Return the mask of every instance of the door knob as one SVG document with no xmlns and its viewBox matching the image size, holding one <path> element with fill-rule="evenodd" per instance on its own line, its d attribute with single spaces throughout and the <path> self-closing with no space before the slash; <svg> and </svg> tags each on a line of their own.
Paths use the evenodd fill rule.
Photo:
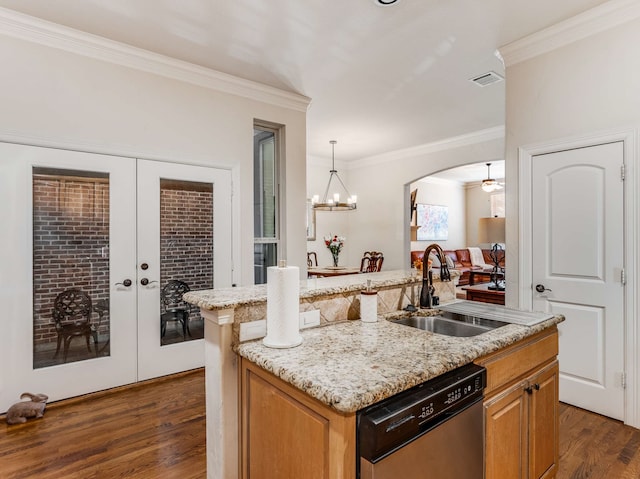
<svg viewBox="0 0 640 479">
<path fill-rule="evenodd" d="M 552 290 L 547 288 L 543 285 L 542 284 L 538 284 L 535 286 L 535 290 L 540 293 L 545 293 L 543 292 L 547 291 L 551 292 Z"/>
<path fill-rule="evenodd" d="M 130 287 L 132 285 L 132 281 L 130 279 L 126 279 L 121 282 L 118 282 L 114 284 L 117 285 L 122 285 L 126 287 Z"/>
<path fill-rule="evenodd" d="M 147 278 L 142 278 L 140 281 L 141 285 L 145 286 L 152 283 L 156 283 L 159 282 L 154 280 L 152 281 L 151 281 Z"/>
</svg>

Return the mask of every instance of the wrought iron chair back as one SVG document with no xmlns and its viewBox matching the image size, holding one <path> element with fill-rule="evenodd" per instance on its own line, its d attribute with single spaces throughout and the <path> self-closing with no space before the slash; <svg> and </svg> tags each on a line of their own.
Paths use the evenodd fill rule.
<svg viewBox="0 0 640 479">
<path fill-rule="evenodd" d="M 178 280 L 169 280 L 165 286 L 161 289 L 161 299 L 163 307 L 163 312 L 161 312 L 161 334 L 164 338 L 166 331 L 166 325 L 167 321 L 176 321 L 181 324 L 183 333 L 183 339 L 186 339 L 187 332 L 191 336 L 188 323 L 190 311 L 190 305 L 182 299 L 183 295 L 190 290 L 189 285 L 185 282 Z"/>
<path fill-rule="evenodd" d="M 383 252 L 368 251 L 363 254 L 363 258 L 361 260 L 360 271 L 361 273 L 376 272 L 380 272 L 384 259 Z"/>
<path fill-rule="evenodd" d="M 91 323 L 92 301 L 89 295 L 78 288 L 72 288 L 66 290 L 59 294 L 54 301 L 52 313 L 55 324 L 55 328 L 58 335 L 55 357 L 59 354 L 61 344 L 64 342 L 64 361 L 67 361 L 70 342 L 74 337 L 85 336 L 88 350 L 90 353 L 90 337 L 93 337 L 95 348 L 97 354 L 97 348 L 98 338 L 97 331 Z"/>
</svg>

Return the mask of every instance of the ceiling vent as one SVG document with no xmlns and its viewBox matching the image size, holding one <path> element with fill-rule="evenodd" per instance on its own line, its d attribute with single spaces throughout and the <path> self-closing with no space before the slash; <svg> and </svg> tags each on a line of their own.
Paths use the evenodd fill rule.
<svg viewBox="0 0 640 479">
<path fill-rule="evenodd" d="M 494 83 L 496 83 L 504 80 L 504 78 L 493 71 L 491 71 L 486 73 L 470 79 L 470 81 L 481 87 L 484 87 Z"/>
</svg>

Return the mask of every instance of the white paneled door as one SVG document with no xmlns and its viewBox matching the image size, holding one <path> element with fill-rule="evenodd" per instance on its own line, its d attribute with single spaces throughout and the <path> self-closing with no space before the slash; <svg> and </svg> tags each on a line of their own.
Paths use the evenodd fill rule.
<svg viewBox="0 0 640 479">
<path fill-rule="evenodd" d="M 191 308 L 168 292 L 182 294 L 176 283 L 194 289 L 228 286 L 231 281 L 231 185 L 230 171 L 47 148 L 0 143 L 0 255 L 0 295 L 3 311 L 0 341 L 0 413 L 18 400 L 22 392 L 45 393 L 54 401 L 201 366 L 204 362 L 203 327 L 197 308 Z"/>
<path fill-rule="evenodd" d="M 622 274 L 624 262 L 623 183 L 621 172 L 623 161 L 623 142 L 614 142 L 600 145 L 534 156 L 532 160 L 532 281 L 534 310 L 544 310 L 565 315 L 566 321 L 560 324 L 560 400 L 617 419 L 624 419 L 624 289 Z"/>
</svg>

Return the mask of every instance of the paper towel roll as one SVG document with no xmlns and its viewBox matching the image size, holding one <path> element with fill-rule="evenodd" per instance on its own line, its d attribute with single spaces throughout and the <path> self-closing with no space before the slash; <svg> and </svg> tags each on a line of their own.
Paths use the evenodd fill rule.
<svg viewBox="0 0 640 479">
<path fill-rule="evenodd" d="M 264 346 L 275 348 L 287 348 L 297 346 L 302 343 L 302 337 L 299 332 L 299 288 L 300 284 L 299 273 L 299 268 L 294 266 L 284 267 L 267 267 L 267 334 L 263 341 Z"/>
<path fill-rule="evenodd" d="M 366 322 L 377 322 L 377 291 L 362 291 L 360 297 L 360 315 L 361 321 Z"/>
</svg>

